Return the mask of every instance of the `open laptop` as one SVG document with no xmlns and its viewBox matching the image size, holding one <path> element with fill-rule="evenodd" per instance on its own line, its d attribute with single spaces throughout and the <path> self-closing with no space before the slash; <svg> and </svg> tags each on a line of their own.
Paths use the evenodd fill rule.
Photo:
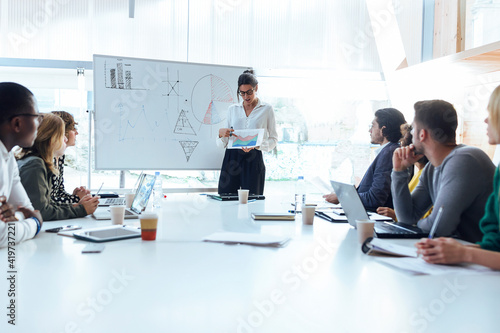
<svg viewBox="0 0 500 333">
<path fill-rule="evenodd" d="M 154 175 L 142 174 L 140 179 L 138 188 L 133 201 L 130 209 L 125 209 L 125 213 L 124 218 L 127 219 L 139 218 L 140 213 L 146 209 L 147 204 L 152 192 L 156 177 Z M 111 219 L 111 213 L 109 207 L 98 207 L 92 215 L 95 219 L 100 220 L 106 220 Z"/>
<path fill-rule="evenodd" d="M 376 220 L 375 225 L 375 233 L 378 238 L 417 238 L 427 237 L 429 233 L 426 233 L 419 228 L 399 223 L 395 224 L 393 220 L 387 221 L 380 221 L 376 214 L 369 215 L 363 205 L 356 189 L 354 185 L 333 181 L 331 181 L 332 186 L 341 204 L 347 218 L 348 222 L 351 226 L 356 227 L 356 220 L 369 219 Z"/>
<path fill-rule="evenodd" d="M 221 194 L 207 194 L 207 197 L 209 197 L 215 200 L 224 201 L 235 201 L 239 200 L 238 195 L 239 194 L 229 193 L 223 193 Z M 254 200 L 252 199 L 260 200 L 264 200 L 265 196 L 264 195 L 250 194 L 249 193 L 248 200 Z"/>
</svg>

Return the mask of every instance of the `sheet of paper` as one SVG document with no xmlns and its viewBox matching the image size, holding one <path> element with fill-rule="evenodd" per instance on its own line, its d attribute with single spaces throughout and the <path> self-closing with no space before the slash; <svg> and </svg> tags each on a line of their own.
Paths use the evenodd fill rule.
<svg viewBox="0 0 500 333">
<path fill-rule="evenodd" d="M 378 238 L 373 238 L 371 242 L 372 248 L 377 251 L 386 252 L 389 254 L 393 254 L 402 256 L 413 257 L 418 257 L 416 248 L 412 246 L 412 247 L 405 246 L 393 243 L 389 240 L 386 240 Z"/>
<path fill-rule="evenodd" d="M 246 129 L 244 130 L 235 130 L 229 140 L 227 148 L 230 149 L 234 149 L 251 148 L 261 146 L 264 134 L 264 129 Z"/>
<path fill-rule="evenodd" d="M 310 179 L 310 183 L 314 185 L 317 189 L 321 191 L 321 193 L 328 194 L 334 192 L 332 187 L 330 183 L 317 176 L 314 177 Z"/>
<path fill-rule="evenodd" d="M 291 238 L 280 236 L 260 234 L 245 233 L 229 232 L 215 232 L 208 236 L 203 239 L 204 241 L 225 243 L 230 244 L 243 244 L 263 246 L 269 246 L 278 247 L 282 246 L 288 242 Z"/>
<path fill-rule="evenodd" d="M 489 273 L 500 274 L 500 272 L 494 271 L 486 267 L 479 265 L 439 265 L 426 263 L 422 258 L 415 258 L 406 257 L 402 258 L 376 258 L 376 260 L 380 261 L 392 266 L 408 271 L 416 273 L 432 275 L 457 274 L 480 274 Z"/>
</svg>

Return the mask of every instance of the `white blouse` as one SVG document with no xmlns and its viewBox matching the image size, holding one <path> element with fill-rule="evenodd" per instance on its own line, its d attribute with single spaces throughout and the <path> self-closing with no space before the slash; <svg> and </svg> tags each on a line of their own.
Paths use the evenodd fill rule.
<svg viewBox="0 0 500 333">
<path fill-rule="evenodd" d="M 248 117 L 246 116 L 243 104 L 244 103 L 231 105 L 228 110 L 227 119 L 227 128 L 233 128 L 234 130 L 243 129 L 256 129 L 265 128 L 264 137 L 261 146 L 257 149 L 267 152 L 271 151 L 277 144 L 278 138 L 276 127 L 275 115 L 272 106 L 259 100 L 257 104 Z M 223 137 L 221 138 L 217 138 L 217 145 L 220 147 L 227 147 L 228 141 L 228 137 Z"/>
</svg>

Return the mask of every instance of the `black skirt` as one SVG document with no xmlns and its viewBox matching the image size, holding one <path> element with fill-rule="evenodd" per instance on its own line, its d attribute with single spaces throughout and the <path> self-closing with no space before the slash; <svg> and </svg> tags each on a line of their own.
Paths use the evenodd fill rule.
<svg viewBox="0 0 500 333">
<path fill-rule="evenodd" d="M 237 189 L 248 189 L 250 194 L 257 194 L 262 195 L 264 190 L 265 176 L 265 167 L 262 155 L 262 151 L 254 149 L 247 153 L 240 149 L 226 149 L 219 180 L 218 189 L 218 194 L 237 194 Z"/>
</svg>

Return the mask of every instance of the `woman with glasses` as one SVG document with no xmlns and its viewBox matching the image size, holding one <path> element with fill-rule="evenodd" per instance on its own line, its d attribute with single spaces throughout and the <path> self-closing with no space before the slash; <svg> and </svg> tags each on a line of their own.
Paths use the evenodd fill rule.
<svg viewBox="0 0 500 333">
<path fill-rule="evenodd" d="M 51 113 L 45 115 L 43 121 L 39 127 L 35 141 L 32 147 L 28 148 L 22 148 L 18 156 L 18 164 L 21 181 L 32 204 L 35 209 L 39 210 L 44 221 L 56 220 L 83 217 L 94 212 L 98 204 L 98 197 L 93 198 L 89 195 L 84 196 L 77 204 L 63 203 L 57 203 L 51 200 L 50 193 L 52 185 L 51 179 L 53 174 L 59 174 L 53 159 L 62 156 L 66 147 L 67 138 L 65 137 L 64 124 L 63 119 Z"/>
<path fill-rule="evenodd" d="M 83 186 L 75 188 L 72 194 L 66 192 L 64 185 L 64 180 L 63 176 L 64 168 L 65 154 L 56 159 L 53 160 L 58 169 L 58 174 L 53 174 L 52 177 L 51 199 L 56 202 L 63 203 L 78 203 L 85 195 L 90 194 L 90 191 Z M 65 134 L 67 141 L 66 147 L 75 146 L 78 133 L 76 126 L 77 124 L 71 114 L 65 111 L 52 111 L 51 113 L 61 117 L 65 124 Z"/>
<path fill-rule="evenodd" d="M 264 129 L 264 136 L 261 145 L 257 147 L 237 149 L 226 149 L 221 170 L 218 187 L 219 194 L 236 194 L 238 189 L 248 189 L 250 194 L 263 194 L 265 178 L 265 167 L 262 155 L 262 151 L 269 152 L 276 146 L 278 138 L 274 112 L 272 106 L 261 101 L 256 95 L 258 88 L 258 82 L 252 70 L 248 70 L 239 76 L 238 83 L 238 102 L 241 95 L 243 102 L 231 106 L 228 111 L 227 118 L 227 127 L 219 129 L 219 137 L 217 140 L 218 145 L 225 148 L 230 137 L 235 130 L 250 129 Z"/>
</svg>

